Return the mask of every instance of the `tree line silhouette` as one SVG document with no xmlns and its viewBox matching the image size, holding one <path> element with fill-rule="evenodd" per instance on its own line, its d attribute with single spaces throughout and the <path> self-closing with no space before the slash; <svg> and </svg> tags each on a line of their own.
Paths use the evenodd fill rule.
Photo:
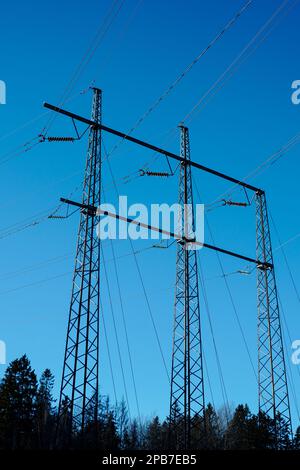
<svg viewBox="0 0 300 470">
<path fill-rule="evenodd" d="M 95 425 L 87 425 L 84 435 L 79 435 L 69 442 L 63 432 L 56 436 L 57 411 L 56 402 L 53 396 L 54 377 L 49 369 L 45 369 L 39 380 L 34 371 L 27 356 L 23 355 L 9 364 L 0 383 L 0 449 L 47 449 L 72 447 L 77 448 L 88 448 L 102 450 L 150 450 L 161 451 L 174 448 L 174 434 L 168 418 L 162 421 L 157 415 L 150 419 L 129 419 L 128 411 L 124 400 L 112 406 L 108 397 L 100 397 L 99 416 L 95 431 Z M 268 416 L 262 413 L 257 415 L 252 413 L 247 405 L 240 404 L 228 415 L 228 411 L 216 411 L 210 403 L 206 407 L 205 418 L 198 426 L 205 428 L 200 446 L 195 444 L 193 448 L 216 450 L 222 449 L 235 450 L 268 449 L 295 449 L 300 450 L 300 425 L 296 431 L 292 441 L 283 422 L 281 427 L 282 431 L 276 440 L 273 420 Z"/>
</svg>

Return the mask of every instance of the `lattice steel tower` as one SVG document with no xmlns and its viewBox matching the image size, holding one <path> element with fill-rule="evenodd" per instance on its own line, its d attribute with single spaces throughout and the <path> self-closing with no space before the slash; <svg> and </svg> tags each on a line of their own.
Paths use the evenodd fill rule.
<svg viewBox="0 0 300 470">
<path fill-rule="evenodd" d="M 257 246 L 257 259 L 265 263 L 269 263 L 272 267 L 263 266 L 258 265 L 257 272 L 258 306 L 258 364 L 259 386 L 259 410 L 266 413 L 269 416 L 274 419 L 277 446 L 280 446 L 280 439 L 283 439 L 286 432 L 291 436 L 292 432 L 286 369 L 277 290 L 274 268 L 269 224 L 265 192 L 259 190 L 256 194 L 256 214 Z"/>
<path fill-rule="evenodd" d="M 175 297 L 173 343 L 171 385 L 170 414 L 170 443 L 178 449 L 186 449 L 199 447 L 203 436 L 204 416 L 204 392 L 202 346 L 200 320 L 199 290 L 198 283 L 197 253 L 196 249 L 190 249 L 195 236 L 191 167 L 189 163 L 190 159 L 189 132 L 186 127 L 180 125 L 181 133 L 181 156 L 185 159 L 181 163 L 179 185 L 179 204 L 186 209 L 182 212 L 181 223 L 184 230 L 182 238 L 177 244 L 176 286 Z"/>
<path fill-rule="evenodd" d="M 98 411 L 99 353 L 99 317 L 100 259 L 100 240 L 96 234 L 96 226 L 99 220 L 96 215 L 83 208 L 81 211 L 72 288 L 62 379 L 59 406 L 58 433 L 64 433 L 69 438 L 74 434 L 80 434 L 89 425 L 96 424 Z M 89 132 L 89 138 L 85 172 L 84 176 L 82 204 L 99 207 L 100 201 L 101 179 L 101 129 L 91 126 Z M 92 121 L 101 124 L 102 104 L 102 91 L 93 87 Z"/>
</svg>

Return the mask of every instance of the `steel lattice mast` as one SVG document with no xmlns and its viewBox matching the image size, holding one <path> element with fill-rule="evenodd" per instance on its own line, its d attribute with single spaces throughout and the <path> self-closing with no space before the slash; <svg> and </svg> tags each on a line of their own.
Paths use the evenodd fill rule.
<svg viewBox="0 0 300 470">
<path fill-rule="evenodd" d="M 277 290 L 274 267 L 270 231 L 265 193 L 262 191 L 256 192 L 256 220 L 257 242 L 257 258 L 271 265 L 271 267 L 257 265 L 258 318 L 258 361 L 259 395 L 259 410 L 274 419 L 276 440 L 280 447 L 280 438 L 283 438 L 284 431 L 291 437 L 292 433 L 290 407 L 288 390 L 286 369 Z"/>
<path fill-rule="evenodd" d="M 97 216 L 87 210 L 81 210 L 71 297 L 63 370 L 60 394 L 58 422 L 58 432 L 64 432 L 69 439 L 73 434 L 83 432 L 87 424 L 96 424 L 98 411 L 99 348 L 100 256 L 100 240 L 96 235 Z M 101 130 L 97 127 L 90 126 L 85 173 L 84 175 L 82 205 L 100 206 L 101 174 Z M 92 121 L 101 124 L 102 106 L 102 91 L 93 87 Z"/>
<path fill-rule="evenodd" d="M 275 419 L 276 427 L 276 435 L 279 440 L 285 428 L 291 435 L 291 423 L 288 390 L 277 294 L 265 193 L 259 188 L 224 173 L 190 160 L 188 130 L 182 126 L 181 141 L 181 154 L 179 155 L 99 123 L 45 102 L 46 108 L 86 124 L 99 131 L 103 131 L 148 149 L 179 162 L 181 166 L 180 179 L 180 201 L 192 201 L 191 167 L 225 180 L 256 194 L 257 236 L 257 254 L 256 259 L 222 248 L 205 243 L 197 243 L 203 247 L 255 264 L 258 272 L 258 294 L 259 378 L 259 409 Z M 199 296 L 197 278 L 197 265 L 195 253 L 184 249 L 190 240 L 183 239 L 178 242 L 174 332 L 173 343 L 170 412 L 170 427 L 174 432 L 177 447 L 188 447 L 194 435 L 199 436 L 199 432 L 193 432 L 204 413 L 203 372 L 201 336 L 200 331 Z M 63 201 L 96 214 L 96 206 L 77 203 L 63 198 Z M 171 234 L 168 234 L 178 239 L 175 233 Z M 130 218 L 127 222 L 133 222 Z M 154 228 L 147 226 L 149 230 Z"/>
<path fill-rule="evenodd" d="M 191 167 L 189 163 L 190 159 L 189 134 L 187 127 L 181 126 L 181 156 L 185 159 L 181 163 L 180 169 L 179 192 L 179 202 L 181 207 L 185 207 L 182 218 L 183 236 L 178 242 L 177 247 L 176 284 L 174 318 L 171 387 L 170 412 L 170 438 L 173 444 L 179 449 L 186 449 L 199 446 L 203 432 L 204 397 L 203 366 L 201 333 L 197 259 L 195 249 L 189 249 L 188 242 L 194 234 L 194 215 L 192 185 Z"/>
</svg>

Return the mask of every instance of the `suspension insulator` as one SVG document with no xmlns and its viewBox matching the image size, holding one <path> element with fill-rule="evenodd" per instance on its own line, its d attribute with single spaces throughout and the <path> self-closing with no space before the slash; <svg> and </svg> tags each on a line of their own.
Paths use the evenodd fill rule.
<svg viewBox="0 0 300 470">
<path fill-rule="evenodd" d="M 47 137 L 48 142 L 74 142 L 76 139 L 73 137 L 58 137 L 52 136 L 54 137 Z"/>
<path fill-rule="evenodd" d="M 224 205 L 235 206 L 246 207 L 250 204 L 243 202 L 237 202 L 229 200 L 223 200 Z"/>
<path fill-rule="evenodd" d="M 159 172 L 145 171 L 145 173 L 147 176 L 162 177 L 168 177 L 172 175 L 166 172 Z"/>
</svg>

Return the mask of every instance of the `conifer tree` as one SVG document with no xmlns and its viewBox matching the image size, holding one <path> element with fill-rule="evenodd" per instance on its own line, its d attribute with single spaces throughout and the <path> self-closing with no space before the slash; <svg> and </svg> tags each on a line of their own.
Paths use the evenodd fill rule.
<svg viewBox="0 0 300 470">
<path fill-rule="evenodd" d="M 295 434 L 294 439 L 294 448 L 298 450 L 300 450 L 300 426 L 298 426 L 298 427 Z"/>
<path fill-rule="evenodd" d="M 161 424 L 158 416 L 155 416 L 152 421 L 148 424 L 146 434 L 146 443 L 147 449 L 156 450 L 161 450 L 162 448 L 162 433 Z"/>
<path fill-rule="evenodd" d="M 253 439 L 254 435 L 252 429 L 254 421 L 253 416 L 250 412 L 248 405 L 238 405 L 230 422 L 226 431 L 226 444 L 227 448 L 235 450 L 238 449 L 244 450 L 254 448 L 254 444 Z"/>
<path fill-rule="evenodd" d="M 54 377 L 49 368 L 44 370 L 40 379 L 37 394 L 36 412 L 37 414 L 37 422 L 39 445 L 42 448 L 47 448 L 51 447 L 53 441 L 54 435 L 55 418 L 54 411 L 54 400 L 52 395 L 54 384 Z"/>
<path fill-rule="evenodd" d="M 1 382 L 0 389 L 0 429 L 1 447 L 15 449 L 36 447 L 37 444 L 36 439 L 37 434 L 36 423 L 37 378 L 35 373 L 32 369 L 29 360 L 25 354 L 20 358 L 15 360 L 10 363 Z"/>
</svg>

